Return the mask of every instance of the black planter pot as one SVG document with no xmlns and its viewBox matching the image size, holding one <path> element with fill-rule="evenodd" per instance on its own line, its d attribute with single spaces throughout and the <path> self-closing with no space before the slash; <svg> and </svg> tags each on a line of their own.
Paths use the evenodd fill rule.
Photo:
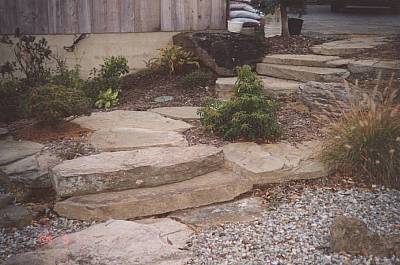
<svg viewBox="0 0 400 265">
<path fill-rule="evenodd" d="M 288 27 L 290 35 L 300 35 L 301 33 L 302 28 L 304 20 L 297 18 L 288 18 Z"/>
</svg>

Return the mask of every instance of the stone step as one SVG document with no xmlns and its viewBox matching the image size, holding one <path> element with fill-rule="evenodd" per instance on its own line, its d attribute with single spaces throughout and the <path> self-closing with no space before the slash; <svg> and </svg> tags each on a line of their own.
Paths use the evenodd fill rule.
<svg viewBox="0 0 400 265">
<path fill-rule="evenodd" d="M 349 55 L 364 52 L 375 48 L 380 45 L 385 44 L 388 40 L 384 37 L 361 37 L 359 38 L 352 38 L 348 39 L 329 42 L 325 43 L 311 47 L 311 51 L 316 54 L 324 55 L 339 56 Z"/>
<path fill-rule="evenodd" d="M 251 182 L 247 179 L 239 176 L 229 171 L 216 171 L 185 181 L 157 187 L 127 190 L 118 192 L 113 192 L 75 197 L 56 203 L 55 210 L 59 215 L 69 218 L 83 220 L 97 220 L 120 219 L 124 220 L 162 214 L 185 209 L 203 206 L 231 200 L 238 196 L 251 190 L 252 186 Z"/>
<path fill-rule="evenodd" d="M 273 98 L 290 97 L 298 93 L 299 92 L 299 88 L 302 83 L 296 81 L 276 78 L 263 76 L 259 76 L 262 80 L 264 84 L 264 94 Z M 228 99 L 232 97 L 234 88 L 237 78 L 235 77 L 229 77 L 227 78 L 218 78 L 216 82 L 216 91 L 219 98 L 224 100 Z"/>
<path fill-rule="evenodd" d="M 337 56 L 329 56 L 310 54 L 301 55 L 293 54 L 275 54 L 273 55 L 269 55 L 264 58 L 262 62 L 265 63 L 270 64 L 293 65 L 300 66 L 319 67 L 323 67 L 334 68 L 346 66 L 350 60 L 345 60 Z"/>
<path fill-rule="evenodd" d="M 108 191 L 117 191 L 147 187 L 153 187 L 187 180 L 219 169 L 223 166 L 224 160 L 221 149 L 213 146 L 202 145 L 187 147 L 157 147 L 137 150 L 133 151 L 107 152 L 66 161 L 56 166 L 51 170 L 50 174 L 55 191 L 59 197 L 69 197 L 73 196 L 100 193 Z"/>
<path fill-rule="evenodd" d="M 250 142 L 243 142 L 239 143 L 232 143 L 224 146 L 225 163 L 227 168 L 238 174 L 251 180 L 254 185 L 261 185 L 273 183 L 278 183 L 301 179 L 306 179 L 317 178 L 327 176 L 328 172 L 320 161 L 313 155 L 318 154 L 319 142 L 307 142 L 294 146 L 288 143 L 266 144 L 261 145 Z"/>
<path fill-rule="evenodd" d="M 294 80 L 304 82 L 312 81 L 325 82 L 341 82 L 351 74 L 347 70 L 338 68 L 315 67 L 301 66 L 283 65 L 275 64 L 257 63 L 257 73 L 261 75 L 269 76 L 278 78 Z"/>
</svg>

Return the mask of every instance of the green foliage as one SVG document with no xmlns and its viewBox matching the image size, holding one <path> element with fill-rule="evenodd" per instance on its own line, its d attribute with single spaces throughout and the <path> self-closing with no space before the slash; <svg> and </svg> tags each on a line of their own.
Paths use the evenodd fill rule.
<svg viewBox="0 0 400 265">
<path fill-rule="evenodd" d="M 99 70 L 95 68 L 93 70 L 91 73 L 91 77 L 87 80 L 83 86 L 83 91 L 84 89 L 86 95 L 95 102 L 101 93 L 111 88 L 114 92 L 120 89 L 122 81 L 122 76 L 128 73 L 129 69 L 127 59 L 121 56 L 117 57 L 110 57 L 105 59 L 103 65 L 101 65 Z"/>
<path fill-rule="evenodd" d="M 54 85 L 58 85 L 76 89 L 81 89 L 83 84 L 83 80 L 80 77 L 80 67 L 81 66 L 77 65 L 72 69 L 68 69 L 68 68 L 65 63 L 65 61 L 60 60 L 56 60 L 58 65 L 56 69 L 50 78 L 49 83 L 53 84 Z"/>
<path fill-rule="evenodd" d="M 16 80 L 9 80 L 3 79 L 5 80 L 0 80 L 0 121 L 7 122 L 15 120 L 21 116 L 20 112 L 21 98 L 22 90 L 21 92 L 22 83 Z"/>
<path fill-rule="evenodd" d="M 199 63 L 197 59 L 192 52 L 184 50 L 184 48 L 176 45 L 169 45 L 165 48 L 160 49 L 160 54 L 158 58 L 153 58 L 146 62 L 146 65 L 148 68 L 160 71 L 166 71 L 172 75 L 183 71 L 187 67 L 193 66 L 199 69 Z"/>
<path fill-rule="evenodd" d="M 379 93 L 377 88 L 371 95 L 364 95 L 365 101 L 352 102 L 351 107 L 351 111 L 345 113 L 339 121 L 333 122 L 329 129 L 328 134 L 323 146 L 322 159 L 331 170 L 353 175 L 367 180 L 374 183 L 400 188 L 400 106 L 394 102 L 396 90 L 385 88 L 383 93 Z M 350 96 L 350 98 L 357 98 Z"/>
<path fill-rule="evenodd" d="M 241 139 L 254 140 L 277 140 L 280 136 L 281 132 L 277 122 L 277 117 L 276 113 L 278 107 L 277 103 L 272 100 L 265 99 L 260 93 L 261 89 L 259 86 L 261 82 L 251 70 L 250 66 L 245 66 L 238 69 L 238 81 L 235 87 L 235 94 L 233 98 L 227 101 L 221 101 L 214 99 L 208 100 L 203 108 L 199 112 L 202 118 L 201 121 L 207 130 L 220 135 L 229 140 Z"/>
<path fill-rule="evenodd" d="M 213 75 L 212 73 L 208 71 L 197 70 L 195 71 L 185 75 L 181 80 L 179 85 L 185 88 L 190 88 L 205 87 L 211 82 L 209 81 L 213 79 Z"/>
<path fill-rule="evenodd" d="M 56 124 L 62 121 L 63 118 L 85 114 L 89 114 L 90 106 L 89 101 L 82 91 L 57 85 L 47 84 L 34 89 L 31 92 L 26 100 L 27 106 L 27 110 L 29 115 L 38 119 L 38 121 L 49 124 Z"/>
<path fill-rule="evenodd" d="M 114 91 L 110 88 L 105 91 L 101 92 L 99 96 L 97 101 L 95 102 L 95 106 L 98 108 L 102 108 L 109 109 L 109 108 L 114 106 L 117 105 L 119 92 L 118 90 Z"/>
</svg>

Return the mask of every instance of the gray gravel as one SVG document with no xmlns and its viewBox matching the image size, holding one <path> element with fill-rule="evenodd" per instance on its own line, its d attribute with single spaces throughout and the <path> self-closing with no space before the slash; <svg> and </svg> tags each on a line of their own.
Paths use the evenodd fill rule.
<svg viewBox="0 0 400 265">
<path fill-rule="evenodd" d="M 299 197 L 290 202 L 286 202 L 266 209 L 261 220 L 249 223 L 227 224 L 222 226 L 209 228 L 194 236 L 189 243 L 190 248 L 195 252 L 195 258 L 189 264 L 271 264 L 389 264 L 400 264 L 400 257 L 384 258 L 353 256 L 343 254 L 331 253 L 329 247 L 329 228 L 334 218 L 342 214 L 359 218 L 367 223 L 371 230 L 381 234 L 392 233 L 400 233 L 400 191 L 381 189 L 371 191 L 356 189 L 335 191 L 328 189 L 306 189 Z"/>
</svg>

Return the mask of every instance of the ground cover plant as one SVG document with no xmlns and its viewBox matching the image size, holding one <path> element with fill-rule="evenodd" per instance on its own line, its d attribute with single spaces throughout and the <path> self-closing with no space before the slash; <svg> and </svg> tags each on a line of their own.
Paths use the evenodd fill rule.
<svg viewBox="0 0 400 265">
<path fill-rule="evenodd" d="M 278 104 L 274 101 L 266 98 L 261 94 L 262 86 L 262 82 L 252 71 L 250 66 L 246 65 L 237 69 L 238 77 L 236 84 L 233 98 L 227 101 L 221 101 L 214 99 L 210 99 L 200 111 L 202 125 L 210 132 L 220 135 L 225 139 L 232 140 L 242 139 L 251 140 L 277 140 L 281 133 L 277 120 L 277 113 Z"/>
<path fill-rule="evenodd" d="M 356 97 L 352 97 L 351 110 L 343 114 L 343 118 L 331 125 L 328 132 L 327 139 L 324 144 L 322 154 L 322 159 L 332 171 L 351 174 L 364 179 L 372 183 L 382 184 L 390 187 L 400 188 L 400 106 L 394 102 L 398 90 L 391 87 L 390 82 L 387 88 L 381 89 L 378 84 L 370 95 L 364 94 L 364 100 L 357 100 Z"/>
</svg>

